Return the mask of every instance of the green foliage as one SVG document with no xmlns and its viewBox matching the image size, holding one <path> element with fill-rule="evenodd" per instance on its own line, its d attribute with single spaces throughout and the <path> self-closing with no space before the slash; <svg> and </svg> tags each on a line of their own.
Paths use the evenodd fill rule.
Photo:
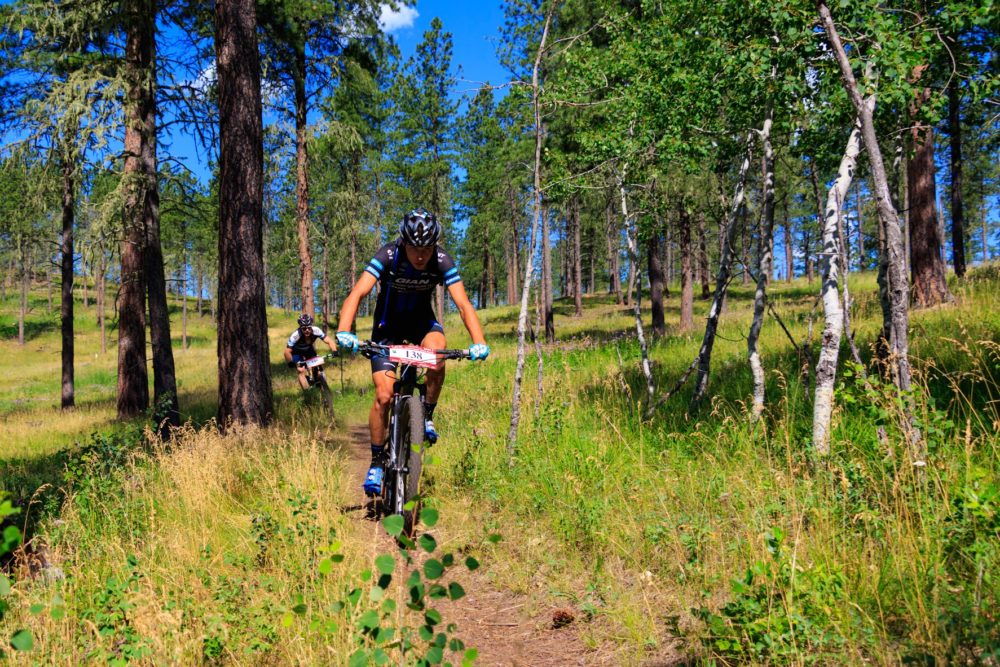
<svg viewBox="0 0 1000 667">
<path fill-rule="evenodd" d="M 2 491 L 0 491 L 0 560 L 20 544 L 21 535 L 19 530 L 16 526 L 8 524 L 7 520 L 20 512 L 19 508 L 13 507 L 10 501 Z M 12 592 L 11 582 L 4 572 L 0 570 L 0 622 L 11 608 L 10 602 L 7 601 Z M 19 651 L 29 651 L 33 646 L 33 637 L 29 631 L 22 629 L 17 631 L 10 637 L 10 646 Z M 5 657 L 4 646 L 0 644 L 0 658 Z"/>
<path fill-rule="evenodd" d="M 755 562 L 741 578 L 732 580 L 733 600 L 724 605 L 718 615 L 705 607 L 691 611 L 706 624 L 707 633 L 703 640 L 710 651 L 724 660 L 745 660 L 762 661 L 771 664 L 795 664 L 802 660 L 822 663 L 844 643 L 835 610 L 844 599 L 844 575 L 834 567 L 817 564 L 803 566 L 785 544 L 786 534 L 776 526 L 765 538 L 769 560 Z"/>
</svg>

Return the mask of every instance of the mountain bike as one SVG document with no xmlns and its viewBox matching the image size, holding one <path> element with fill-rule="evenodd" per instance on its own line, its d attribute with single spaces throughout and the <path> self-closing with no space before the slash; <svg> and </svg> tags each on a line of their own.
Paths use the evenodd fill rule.
<svg viewBox="0 0 1000 667">
<path fill-rule="evenodd" d="M 315 356 L 298 363 L 298 367 L 306 367 L 306 378 L 310 389 L 316 389 L 320 394 L 324 407 L 328 412 L 332 411 L 332 398 L 330 388 L 329 388 L 324 369 L 325 362 L 333 359 L 336 355 L 331 353 L 321 356 Z"/>
<path fill-rule="evenodd" d="M 419 369 L 434 368 L 443 360 L 470 359 L 469 351 L 454 349 L 434 350 L 413 345 L 384 345 L 366 341 L 357 348 L 367 358 L 384 355 L 397 365 L 392 399 L 390 403 L 389 422 L 382 491 L 376 504 L 376 515 L 398 514 L 404 519 L 404 535 L 411 538 L 418 515 L 419 488 L 424 438 L 424 401 L 427 393 Z"/>
</svg>

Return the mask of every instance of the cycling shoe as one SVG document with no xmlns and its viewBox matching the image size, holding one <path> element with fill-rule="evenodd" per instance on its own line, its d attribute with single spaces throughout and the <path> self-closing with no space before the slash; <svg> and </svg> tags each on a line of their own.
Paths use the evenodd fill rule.
<svg viewBox="0 0 1000 667">
<path fill-rule="evenodd" d="M 373 464 L 368 471 L 363 486 L 365 493 L 370 496 L 381 494 L 384 477 L 384 469 L 382 464 Z"/>
<path fill-rule="evenodd" d="M 436 430 L 432 420 L 428 419 L 425 422 L 425 440 L 431 444 L 433 444 L 437 442 L 439 436 Z"/>
</svg>

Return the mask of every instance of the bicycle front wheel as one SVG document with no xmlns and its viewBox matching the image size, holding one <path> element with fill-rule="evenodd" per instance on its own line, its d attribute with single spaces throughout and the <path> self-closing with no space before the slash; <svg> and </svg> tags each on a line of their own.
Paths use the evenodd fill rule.
<svg viewBox="0 0 1000 667">
<path fill-rule="evenodd" d="M 412 536 L 415 527 L 419 509 L 419 485 L 422 466 L 422 449 L 424 438 L 424 417 L 423 406 L 418 396 L 403 397 L 404 404 L 400 413 L 405 430 L 405 436 L 401 438 L 399 456 L 404 472 L 397 477 L 396 512 L 404 518 L 404 531 L 407 536 Z"/>
</svg>

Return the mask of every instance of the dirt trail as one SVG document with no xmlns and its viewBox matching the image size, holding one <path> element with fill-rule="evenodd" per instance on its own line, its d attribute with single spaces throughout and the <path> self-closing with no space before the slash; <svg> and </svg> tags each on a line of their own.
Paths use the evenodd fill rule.
<svg viewBox="0 0 1000 667">
<path fill-rule="evenodd" d="M 509 667 L 620 664 L 615 656 L 606 652 L 589 650 L 582 643 L 572 623 L 557 629 L 553 627 L 553 618 L 560 617 L 557 607 L 542 611 L 536 618 L 528 617 L 524 610 L 530 605 L 526 597 L 496 589 L 484 574 L 464 571 L 460 566 L 452 570 L 466 592 L 466 596 L 440 608 L 446 623 L 455 622 L 458 626 L 457 636 L 468 646 L 478 649 L 477 665 L 492 667 Z M 351 459 L 347 467 L 348 480 L 355 486 L 357 502 L 352 513 L 358 520 L 370 522 L 373 527 L 372 555 L 395 549 L 392 539 L 368 515 L 367 502 L 360 485 L 370 461 L 369 435 L 366 424 L 351 427 Z"/>
</svg>

